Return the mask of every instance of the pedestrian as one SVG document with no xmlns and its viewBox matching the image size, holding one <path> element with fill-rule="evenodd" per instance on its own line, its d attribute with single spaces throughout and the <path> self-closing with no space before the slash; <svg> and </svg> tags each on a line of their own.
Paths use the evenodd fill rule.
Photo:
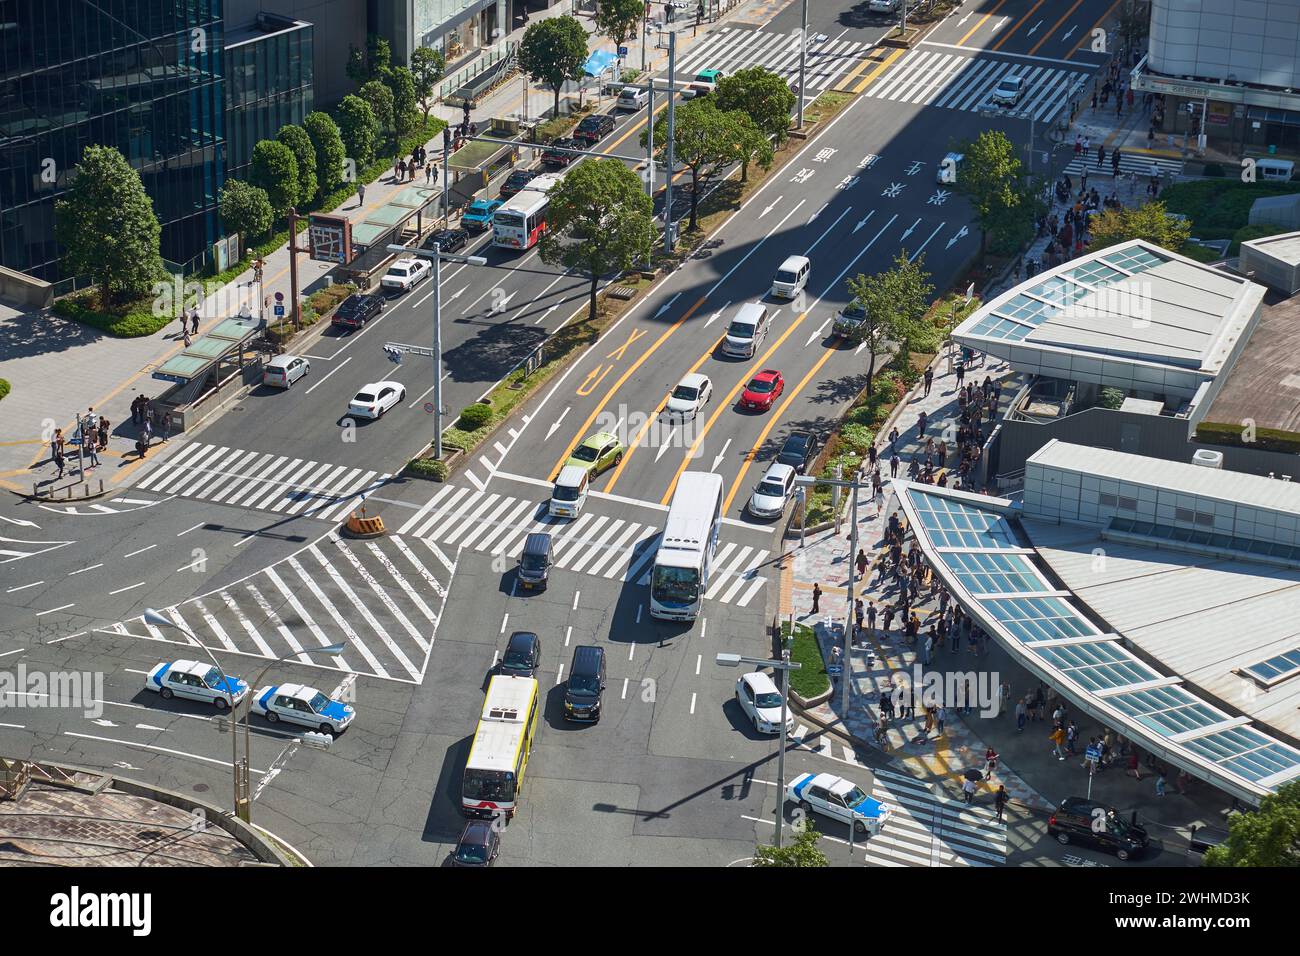
<svg viewBox="0 0 1300 956">
<path fill-rule="evenodd" d="M 357 188 L 358 202 L 358 206 L 362 205 L 365 200 L 365 187 L 364 183 L 358 182 Z"/>
<path fill-rule="evenodd" d="M 101 416 L 98 426 L 98 444 L 100 450 L 106 450 L 107 448 L 110 425 L 109 420 L 105 417 Z"/>
<path fill-rule="evenodd" d="M 947 715 L 946 707 L 941 704 L 938 708 L 936 714 L 936 723 L 939 736 L 943 736 L 944 732 Z"/>
<path fill-rule="evenodd" d="M 57 480 L 63 478 L 65 467 L 64 443 L 61 430 L 56 430 L 55 436 L 52 440 L 51 444 L 52 448 L 52 460 L 58 468 Z"/>
<path fill-rule="evenodd" d="M 991 778 L 996 771 L 999 754 L 991 746 L 986 748 L 984 773 L 986 778 Z"/>
<path fill-rule="evenodd" d="M 865 617 L 865 610 L 864 603 L 860 597 L 855 600 L 855 617 L 857 629 L 860 631 L 862 629 Z"/>
<path fill-rule="evenodd" d="M 1091 110 L 1096 111 L 1098 107 L 1098 93 L 1094 88 L 1091 98 Z"/>
<path fill-rule="evenodd" d="M 1140 767 L 1140 762 L 1137 749 L 1133 748 L 1129 753 L 1127 760 L 1127 764 L 1126 775 L 1132 776 L 1135 780 L 1140 781 L 1142 778 Z"/>
<path fill-rule="evenodd" d="M 200 316 L 199 308 L 196 304 L 191 313 L 191 333 L 196 336 L 199 334 Z"/>
<path fill-rule="evenodd" d="M 147 446 L 151 443 L 153 436 L 153 427 L 150 419 L 146 418 L 140 430 L 140 436 Z"/>
<path fill-rule="evenodd" d="M 933 375 L 933 367 L 927 366 L 924 373 L 924 396 L 927 397 L 930 393 L 932 385 Z"/>
<path fill-rule="evenodd" d="M 188 315 L 185 309 L 182 306 L 180 313 L 179 319 L 181 327 L 181 334 L 185 333 L 188 327 Z"/>
<path fill-rule="evenodd" d="M 882 619 L 882 632 L 887 635 L 892 627 L 893 620 L 895 616 L 895 611 L 893 605 L 886 605 Z"/>
<path fill-rule="evenodd" d="M 815 615 L 819 613 L 819 603 L 822 595 L 822 591 L 818 583 L 814 583 L 812 595 L 812 607 L 811 614 Z"/>
<path fill-rule="evenodd" d="M 89 454 L 90 464 L 93 467 L 98 467 L 100 463 L 96 449 L 95 432 L 94 426 L 87 426 L 83 428 L 81 436 L 81 442 L 83 449 Z"/>
<path fill-rule="evenodd" d="M 960 388 L 964 382 L 965 368 L 964 362 L 960 357 L 955 363 L 955 379 L 957 387 Z"/>
<path fill-rule="evenodd" d="M 926 706 L 925 713 L 924 734 L 928 737 L 934 726 L 935 720 L 935 713 L 932 706 Z"/>
<path fill-rule="evenodd" d="M 1155 791 L 1157 797 L 1164 797 L 1166 793 L 1166 777 L 1164 769 L 1162 767 L 1157 774 L 1155 782 Z"/>
<path fill-rule="evenodd" d="M 1076 134 L 1076 139 L 1074 145 L 1074 153 L 1077 158 L 1081 155 L 1083 147 L 1081 134 Z"/>
<path fill-rule="evenodd" d="M 1003 821 L 1004 813 L 1005 808 L 1009 800 L 1009 796 L 1004 785 L 1000 785 L 995 795 L 995 810 L 998 821 Z"/>
<path fill-rule="evenodd" d="M 141 396 L 137 395 L 132 401 L 130 408 L 132 417 L 132 425 L 139 425 L 140 415 L 140 400 Z"/>
<path fill-rule="evenodd" d="M 185 326 L 182 331 L 185 346 L 188 348 L 192 343 L 191 337 L 188 326 Z"/>
<path fill-rule="evenodd" d="M 1082 151 L 1085 155 L 1091 151 L 1090 142 L 1090 136 L 1084 136 L 1082 143 Z"/>
<path fill-rule="evenodd" d="M 1097 168 L 1100 169 L 1103 167 L 1105 158 L 1105 149 L 1104 144 L 1099 144 L 1097 148 Z"/>
<path fill-rule="evenodd" d="M 891 452 L 896 447 L 899 434 L 897 427 L 896 426 L 890 429 L 889 440 L 891 448 Z"/>
<path fill-rule="evenodd" d="M 1077 755 L 1077 743 L 1078 731 L 1076 723 L 1071 720 L 1066 728 L 1067 744 L 1067 750 L 1070 755 Z"/>
<path fill-rule="evenodd" d="M 1054 744 L 1053 752 L 1059 762 L 1066 759 L 1062 749 L 1065 741 L 1065 731 L 1058 727 L 1053 730 L 1048 739 Z"/>
<path fill-rule="evenodd" d="M 1183 795 L 1187 795 L 1187 787 L 1190 782 L 1191 778 L 1184 770 L 1180 770 L 1176 777 L 1176 788 L 1179 794 Z"/>
<path fill-rule="evenodd" d="M 1016 719 L 1018 732 L 1023 732 L 1027 719 L 1027 708 L 1025 699 L 1021 698 L 1017 703 L 1015 710 Z"/>
<path fill-rule="evenodd" d="M 928 421 L 928 415 L 923 409 L 918 416 L 918 421 L 917 425 L 918 431 L 918 437 L 924 437 Z"/>
<path fill-rule="evenodd" d="M 862 578 L 866 571 L 868 566 L 868 559 L 864 549 L 860 547 L 854 562 L 857 570 L 858 579 Z"/>
<path fill-rule="evenodd" d="M 1116 178 L 1119 174 L 1120 170 L 1120 165 L 1121 153 L 1119 149 L 1114 149 L 1111 154 L 1112 175 Z"/>
<path fill-rule="evenodd" d="M 425 167 L 426 184 L 431 183 L 433 174 L 433 163 L 428 163 Z"/>
<path fill-rule="evenodd" d="M 899 456 L 896 453 L 891 456 L 890 462 L 891 478 L 897 478 L 900 462 Z"/>
<path fill-rule="evenodd" d="M 963 782 L 963 795 L 965 803 L 969 804 L 973 803 L 974 796 L 976 791 L 976 786 L 973 780 L 967 779 Z"/>
</svg>

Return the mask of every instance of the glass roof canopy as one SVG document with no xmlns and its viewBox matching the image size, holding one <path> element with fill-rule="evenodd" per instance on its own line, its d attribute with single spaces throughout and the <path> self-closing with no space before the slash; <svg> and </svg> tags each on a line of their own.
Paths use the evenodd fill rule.
<svg viewBox="0 0 1300 956">
<path fill-rule="evenodd" d="M 1251 726 L 1248 718 L 1234 716 L 1199 698 L 1181 686 L 1181 678 L 1160 673 L 1125 649 L 1115 634 L 1103 632 L 1075 605 L 1073 596 L 1054 587 L 1034 565 L 1031 550 L 1020 547 L 1011 524 L 997 509 L 979 506 L 969 496 L 902 481 L 893 482 L 918 543 L 949 589 L 1018 660 L 1040 675 L 1047 674 L 1059 685 L 1074 691 L 1084 709 L 1181 767 L 1252 803 L 1288 781 L 1300 777 L 1300 751 Z"/>
</svg>

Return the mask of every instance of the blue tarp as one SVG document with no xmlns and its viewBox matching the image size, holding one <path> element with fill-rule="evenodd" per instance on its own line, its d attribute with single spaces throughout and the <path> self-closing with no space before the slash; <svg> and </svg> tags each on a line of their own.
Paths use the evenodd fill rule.
<svg viewBox="0 0 1300 956">
<path fill-rule="evenodd" d="M 584 64 L 583 69 L 585 74 L 593 77 L 598 76 L 610 68 L 616 58 L 616 53 L 609 51 L 597 50 L 591 54 Z"/>
</svg>

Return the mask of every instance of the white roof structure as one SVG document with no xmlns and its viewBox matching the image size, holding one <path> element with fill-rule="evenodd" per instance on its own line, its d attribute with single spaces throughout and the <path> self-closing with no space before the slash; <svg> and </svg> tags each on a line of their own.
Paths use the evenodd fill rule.
<svg viewBox="0 0 1300 956">
<path fill-rule="evenodd" d="M 1202 385 L 1230 367 L 1258 321 L 1265 288 L 1139 239 L 1095 251 L 1030 278 L 978 309 L 952 333 L 959 344 L 1005 359 L 1019 369 L 1052 377 L 1117 387 L 1125 390 L 1192 397 Z"/>
</svg>

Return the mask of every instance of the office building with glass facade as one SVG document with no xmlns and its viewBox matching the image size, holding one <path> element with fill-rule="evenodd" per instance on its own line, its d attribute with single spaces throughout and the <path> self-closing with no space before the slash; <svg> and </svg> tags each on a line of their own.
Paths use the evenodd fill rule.
<svg viewBox="0 0 1300 956">
<path fill-rule="evenodd" d="M 313 25 L 302 21 L 260 12 L 251 24 L 241 27 L 231 23 L 226 39 L 225 51 L 226 155 L 225 167 L 228 178 L 246 179 L 255 143 L 264 139 L 274 139 L 284 125 L 300 125 L 313 108 L 314 92 Z"/>
<path fill-rule="evenodd" d="M 94 144 L 117 147 L 140 174 L 162 227 L 162 255 L 181 264 L 204 252 L 218 237 L 217 195 L 223 180 L 224 107 L 222 90 L 224 31 L 221 0 L 113 0 L 0 0 L 0 264 L 48 280 L 62 279 L 60 248 L 54 239 L 54 203 L 68 187 L 84 147 Z"/>
</svg>

